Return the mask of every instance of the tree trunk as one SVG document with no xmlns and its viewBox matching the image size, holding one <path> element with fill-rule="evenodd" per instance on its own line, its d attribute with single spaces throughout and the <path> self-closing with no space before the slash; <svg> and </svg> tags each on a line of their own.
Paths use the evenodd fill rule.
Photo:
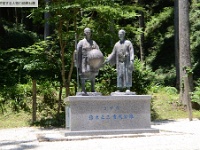
<svg viewBox="0 0 200 150">
<path fill-rule="evenodd" d="M 179 13 L 178 8 L 178 0 L 174 0 L 174 25 L 175 31 L 174 29 L 175 33 L 174 32 L 175 36 L 174 40 L 175 44 L 175 59 L 176 75 L 176 87 L 180 92 L 180 79 L 179 64 L 179 18 L 178 13 L 179 15 L 178 11 Z"/>
<path fill-rule="evenodd" d="M 61 109 L 61 105 L 62 97 L 62 90 L 63 86 L 62 88 L 62 82 L 59 89 L 59 93 L 58 104 L 57 114 L 59 114 Z"/>
<path fill-rule="evenodd" d="M 61 47 L 61 58 L 62 68 L 61 73 L 63 85 L 65 88 L 66 89 L 65 92 L 66 98 L 67 96 L 67 88 L 66 77 L 65 68 L 65 64 L 64 53 L 65 55 L 64 51 L 64 47 Z"/>
<path fill-rule="evenodd" d="M 20 19 L 21 17 L 20 22 L 22 24 L 24 24 L 24 13 L 23 8 L 20 8 L 21 13 L 20 14 Z"/>
<path fill-rule="evenodd" d="M 32 81 L 32 122 L 35 122 L 36 120 L 36 108 L 37 110 L 36 104 L 37 106 L 36 99 L 36 81 L 34 78 Z"/>
<path fill-rule="evenodd" d="M 15 7 L 15 23 L 18 24 L 18 14 L 17 7 Z"/>
<path fill-rule="evenodd" d="M 63 85 L 63 86 L 66 90 L 65 91 L 66 98 L 67 96 L 67 85 L 66 80 L 65 65 L 65 52 L 66 42 L 67 41 L 63 40 L 63 36 L 62 31 L 63 33 L 62 29 L 63 27 L 63 23 L 62 19 L 59 23 L 58 30 L 59 38 L 59 42 L 61 50 L 60 54 L 61 56 L 61 74 Z"/>
<path fill-rule="evenodd" d="M 139 39 L 140 45 L 140 56 L 141 62 L 144 62 L 144 58 L 145 60 L 144 55 L 145 57 L 144 50 L 144 27 L 145 29 L 144 24 L 144 13 L 141 11 L 139 11 L 140 16 L 139 17 L 139 26 L 142 30 L 142 33 L 140 35 L 140 41 Z M 143 6 L 144 3 L 143 0 L 138 0 L 138 4 L 141 6 Z"/>
<path fill-rule="evenodd" d="M 68 97 L 70 94 L 70 83 L 73 70 L 74 64 L 74 58 L 75 57 L 71 57 L 71 64 L 68 76 L 67 83 L 67 93 L 66 91 Z M 72 55 L 74 56 L 74 54 Z"/>
<path fill-rule="evenodd" d="M 187 102 L 187 108 L 189 120 L 192 121 L 193 115 L 192 114 L 192 110 L 191 99 L 190 94 L 186 94 L 185 100 L 186 99 L 185 101 Z M 189 81 L 191 77 L 189 77 L 193 75 L 190 73 L 189 72 L 188 76 L 184 77 L 184 81 L 185 89 L 184 87 L 185 93 L 190 93 L 191 91 L 190 85 L 191 86 L 190 84 L 189 86 L 190 82 Z"/>
<path fill-rule="evenodd" d="M 45 22 L 44 31 L 44 40 L 46 40 L 46 39 L 50 34 L 50 26 L 48 22 L 48 20 L 50 17 L 50 13 L 49 12 L 45 12 L 44 15 Z M 48 5 L 49 1 L 50 0 L 45 0 L 46 5 Z"/>
<path fill-rule="evenodd" d="M 190 49 L 190 45 L 189 26 L 189 4 L 188 0 L 179 0 L 179 62 L 180 80 L 180 99 L 181 103 L 189 107 L 190 104 L 188 103 L 191 103 L 190 98 L 189 92 L 192 91 L 193 87 L 193 82 L 192 75 L 188 75 L 190 74 L 189 71 L 191 71 L 191 62 Z M 186 78 L 184 77 L 188 77 L 187 81 L 185 81 Z"/>
</svg>

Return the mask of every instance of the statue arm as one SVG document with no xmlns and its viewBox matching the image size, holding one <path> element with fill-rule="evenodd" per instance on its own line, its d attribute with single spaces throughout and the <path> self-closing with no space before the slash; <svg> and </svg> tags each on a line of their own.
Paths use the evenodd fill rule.
<svg viewBox="0 0 200 150">
<path fill-rule="evenodd" d="M 134 65 L 133 67 L 134 61 L 134 49 L 132 44 L 130 41 L 129 49 L 130 59 L 129 68 L 130 70 L 134 70 Z"/>
<path fill-rule="evenodd" d="M 134 49 L 132 43 L 130 42 L 129 50 L 130 56 L 130 61 L 132 61 L 133 63 L 134 59 Z"/>
<path fill-rule="evenodd" d="M 116 46 L 114 46 L 114 47 L 111 54 L 107 57 L 105 62 L 107 63 L 108 61 L 111 65 L 115 65 L 116 63 Z"/>
</svg>

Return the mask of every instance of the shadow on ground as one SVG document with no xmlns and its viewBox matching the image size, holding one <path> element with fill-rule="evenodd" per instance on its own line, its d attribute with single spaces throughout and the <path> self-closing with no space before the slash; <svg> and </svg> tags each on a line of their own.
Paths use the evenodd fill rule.
<svg viewBox="0 0 200 150">
<path fill-rule="evenodd" d="M 30 150 L 38 147 L 37 146 L 37 145 L 31 143 L 35 142 L 35 140 L 18 141 L 9 141 L 5 140 L 7 141 L 1 141 L 0 144 L 0 149 L 4 150 L 3 149 L 18 150 Z"/>
</svg>

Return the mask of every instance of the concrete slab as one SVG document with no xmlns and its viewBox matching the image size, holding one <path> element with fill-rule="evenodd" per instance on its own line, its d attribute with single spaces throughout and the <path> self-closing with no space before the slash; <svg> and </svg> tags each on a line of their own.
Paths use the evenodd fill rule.
<svg viewBox="0 0 200 150">
<path fill-rule="evenodd" d="M 126 135 L 131 134 L 129 135 L 134 134 L 150 133 L 159 133 L 159 130 L 158 129 L 148 128 L 144 129 L 146 128 L 142 129 L 130 129 L 114 130 L 92 130 L 88 131 L 90 130 L 86 131 L 71 131 L 65 132 L 65 136 L 88 136 L 103 135 L 117 135 L 128 134 Z"/>
</svg>

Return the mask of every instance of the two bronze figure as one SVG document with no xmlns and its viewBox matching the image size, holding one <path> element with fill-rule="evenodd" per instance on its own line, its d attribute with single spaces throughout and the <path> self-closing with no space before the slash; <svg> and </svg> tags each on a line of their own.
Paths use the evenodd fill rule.
<svg viewBox="0 0 200 150">
<path fill-rule="evenodd" d="M 107 57 L 105 61 L 102 53 L 99 48 L 99 47 L 95 41 L 91 39 L 91 29 L 89 28 L 85 28 L 84 31 L 85 38 L 79 41 L 77 45 L 76 60 L 76 66 L 78 71 L 78 75 L 80 76 L 82 92 L 82 95 L 88 95 L 86 90 L 85 87 L 85 81 L 90 79 L 91 83 L 91 92 L 95 92 L 95 78 L 98 74 L 100 67 L 104 64 L 109 63 L 112 65 L 116 65 L 117 73 L 117 87 L 121 93 L 122 89 L 126 88 L 126 92 L 130 92 L 130 87 L 132 87 L 132 76 L 134 57 L 134 51 L 132 43 L 128 40 L 125 39 L 125 31 L 121 29 L 118 33 L 119 40 L 115 45 L 113 49 L 111 54 Z"/>
</svg>

